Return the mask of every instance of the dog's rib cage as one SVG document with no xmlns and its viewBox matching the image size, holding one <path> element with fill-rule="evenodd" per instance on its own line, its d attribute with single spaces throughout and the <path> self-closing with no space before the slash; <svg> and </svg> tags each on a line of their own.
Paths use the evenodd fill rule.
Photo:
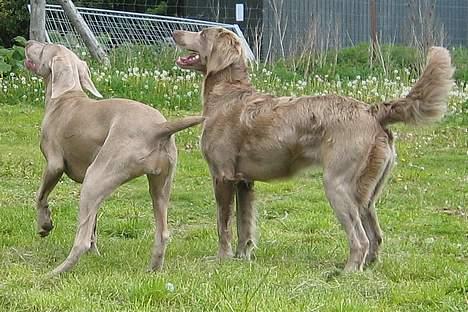
<svg viewBox="0 0 468 312">
<path fill-rule="evenodd" d="M 77 9 L 101 45 L 107 50 L 120 46 L 130 44 L 152 45 L 164 43 L 174 45 L 171 33 L 175 30 L 199 31 L 203 28 L 217 26 L 226 28 L 236 33 L 241 39 L 247 58 L 253 61 L 254 55 L 247 42 L 241 30 L 237 24 L 227 24 L 193 19 L 138 13 L 90 8 L 77 7 Z M 46 36 L 48 42 L 62 44 L 67 47 L 76 50 L 85 47 L 84 43 L 70 22 L 60 5 L 46 5 Z"/>
</svg>

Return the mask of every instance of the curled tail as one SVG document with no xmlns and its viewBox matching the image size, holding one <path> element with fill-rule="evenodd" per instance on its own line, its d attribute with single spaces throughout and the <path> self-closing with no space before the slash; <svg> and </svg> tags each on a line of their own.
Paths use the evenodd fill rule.
<svg viewBox="0 0 468 312">
<path fill-rule="evenodd" d="M 378 104 L 372 107 L 371 111 L 378 121 L 383 125 L 399 122 L 416 125 L 424 124 L 437 121 L 441 119 L 445 113 L 447 108 L 448 95 L 453 83 L 452 77 L 454 70 L 451 64 L 451 58 L 448 50 L 441 47 L 432 47 L 429 51 L 426 66 L 421 76 L 406 97 L 391 101 Z"/>
</svg>

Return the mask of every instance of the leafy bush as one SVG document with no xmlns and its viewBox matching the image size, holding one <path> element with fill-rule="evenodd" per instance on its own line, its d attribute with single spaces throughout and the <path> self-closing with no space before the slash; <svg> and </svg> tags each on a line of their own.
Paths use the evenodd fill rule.
<svg viewBox="0 0 468 312">
<path fill-rule="evenodd" d="M 167 14 L 168 8 L 167 1 L 161 1 L 161 2 L 153 7 L 148 8 L 146 11 L 146 13 L 152 14 L 163 15 Z"/>
<path fill-rule="evenodd" d="M 23 68 L 23 61 L 25 57 L 24 49 L 24 45 L 26 41 L 24 37 L 16 37 L 14 40 L 15 43 L 12 48 L 4 48 L 0 47 L 0 76 L 10 72 L 16 72 L 18 69 Z"/>
<path fill-rule="evenodd" d="M 407 74 L 414 78 L 418 76 L 420 71 L 419 64 L 425 64 L 425 59 L 422 60 L 416 48 L 398 45 L 383 45 L 381 48 L 381 58 L 372 64 L 370 61 L 370 48 L 368 43 L 364 43 L 336 51 L 331 50 L 323 54 L 316 54 L 304 55 L 292 58 L 278 60 L 268 67 L 278 75 L 278 76 L 289 79 L 294 76 L 298 77 L 305 76 L 312 77 L 316 75 L 333 77 L 341 79 L 350 80 L 354 79 L 359 76 L 364 77 L 374 76 L 379 77 L 383 75 L 390 76 L 394 73 L 398 72 L 398 76 L 402 70 Z M 452 61 L 456 68 L 455 77 L 456 81 L 468 81 L 468 48 L 459 47 L 451 49 Z"/>
<path fill-rule="evenodd" d="M 458 81 L 464 81 L 468 82 L 468 48 L 464 48 L 458 47 L 460 48 L 455 48 L 451 50 L 452 58 L 453 63 L 456 68 L 455 75 L 455 79 Z"/>
<path fill-rule="evenodd" d="M 12 43 L 12 38 L 19 36 L 27 37 L 29 28 L 29 15 L 27 7 L 29 0 L 0 0 L 0 46 L 11 47 Z"/>
</svg>

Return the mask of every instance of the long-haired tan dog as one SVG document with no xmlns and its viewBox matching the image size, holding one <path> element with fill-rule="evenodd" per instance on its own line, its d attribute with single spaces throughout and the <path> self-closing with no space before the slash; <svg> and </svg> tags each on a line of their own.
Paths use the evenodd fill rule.
<svg viewBox="0 0 468 312">
<path fill-rule="evenodd" d="M 351 98 L 333 95 L 323 96 L 277 97 L 257 92 L 250 83 L 243 51 L 238 37 L 230 31 L 220 28 L 207 28 L 200 32 L 175 31 L 173 35 L 177 45 L 193 52 L 188 56 L 179 58 L 176 63 L 182 68 L 197 70 L 203 73 L 203 114 L 206 118 L 201 141 L 202 150 L 211 171 L 218 212 L 219 258 L 232 257 L 230 225 L 231 209 L 235 193 L 237 197 L 237 227 L 238 237 L 237 256 L 248 259 L 255 242 L 255 213 L 252 205 L 254 180 L 264 181 L 291 176 L 299 170 L 312 165 L 321 165 L 324 170 L 324 185 L 327 197 L 347 235 L 350 252 L 344 271 L 359 271 L 377 258 L 382 236 L 374 205 L 394 162 L 395 154 L 392 135 L 387 125 L 399 122 L 417 125 L 440 120 L 446 110 L 448 93 L 452 85 L 452 68 L 449 53 L 445 48 L 435 47 L 430 50 L 425 70 L 408 95 L 403 98 L 371 106 Z"/>
<path fill-rule="evenodd" d="M 91 249 L 96 250 L 96 221 L 98 208 L 102 201 L 120 185 L 136 177 L 147 174 L 156 223 L 155 241 L 150 270 L 159 269 L 163 264 L 168 237 L 167 222 L 167 209 L 172 180 L 177 160 L 177 151 L 172 134 L 183 129 L 197 124 L 203 121 L 203 117 L 190 117 L 176 121 L 167 121 L 159 111 L 141 103 L 125 99 L 91 100 L 82 90 L 86 89 L 98 97 L 102 97 L 91 80 L 87 64 L 78 58 L 73 52 L 62 46 L 29 41 L 26 47 L 26 56 L 25 65 L 31 71 L 44 79 L 46 86 L 46 105 L 41 134 L 41 149 L 47 161 L 42 180 L 37 196 L 37 221 L 39 234 L 46 237 L 53 227 L 47 198 L 64 172 L 73 180 L 82 184 L 80 198 L 79 223 L 73 247 L 67 259 L 52 272 L 59 273 L 70 270 L 78 261 L 82 254 Z"/>
</svg>

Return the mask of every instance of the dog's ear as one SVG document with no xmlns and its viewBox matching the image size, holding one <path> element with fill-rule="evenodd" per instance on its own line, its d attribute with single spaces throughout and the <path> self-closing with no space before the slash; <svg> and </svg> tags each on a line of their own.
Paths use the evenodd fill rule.
<svg viewBox="0 0 468 312">
<path fill-rule="evenodd" d="M 237 61 L 241 60 L 243 56 L 241 44 L 237 38 L 230 32 L 223 30 L 216 36 L 215 42 L 214 41 L 210 56 L 208 57 L 207 66 L 207 74 L 218 72 L 226 68 Z"/>
<path fill-rule="evenodd" d="M 101 98 L 103 97 L 100 93 L 96 88 L 93 82 L 92 82 L 89 68 L 86 62 L 80 60 L 77 65 L 79 78 L 80 82 L 82 88 L 86 89 L 92 93 L 95 97 Z"/>
<path fill-rule="evenodd" d="M 50 67 L 51 69 L 51 98 L 55 99 L 74 88 L 77 82 L 75 76 L 74 64 L 72 64 L 63 57 L 56 56 L 52 58 Z"/>
</svg>

